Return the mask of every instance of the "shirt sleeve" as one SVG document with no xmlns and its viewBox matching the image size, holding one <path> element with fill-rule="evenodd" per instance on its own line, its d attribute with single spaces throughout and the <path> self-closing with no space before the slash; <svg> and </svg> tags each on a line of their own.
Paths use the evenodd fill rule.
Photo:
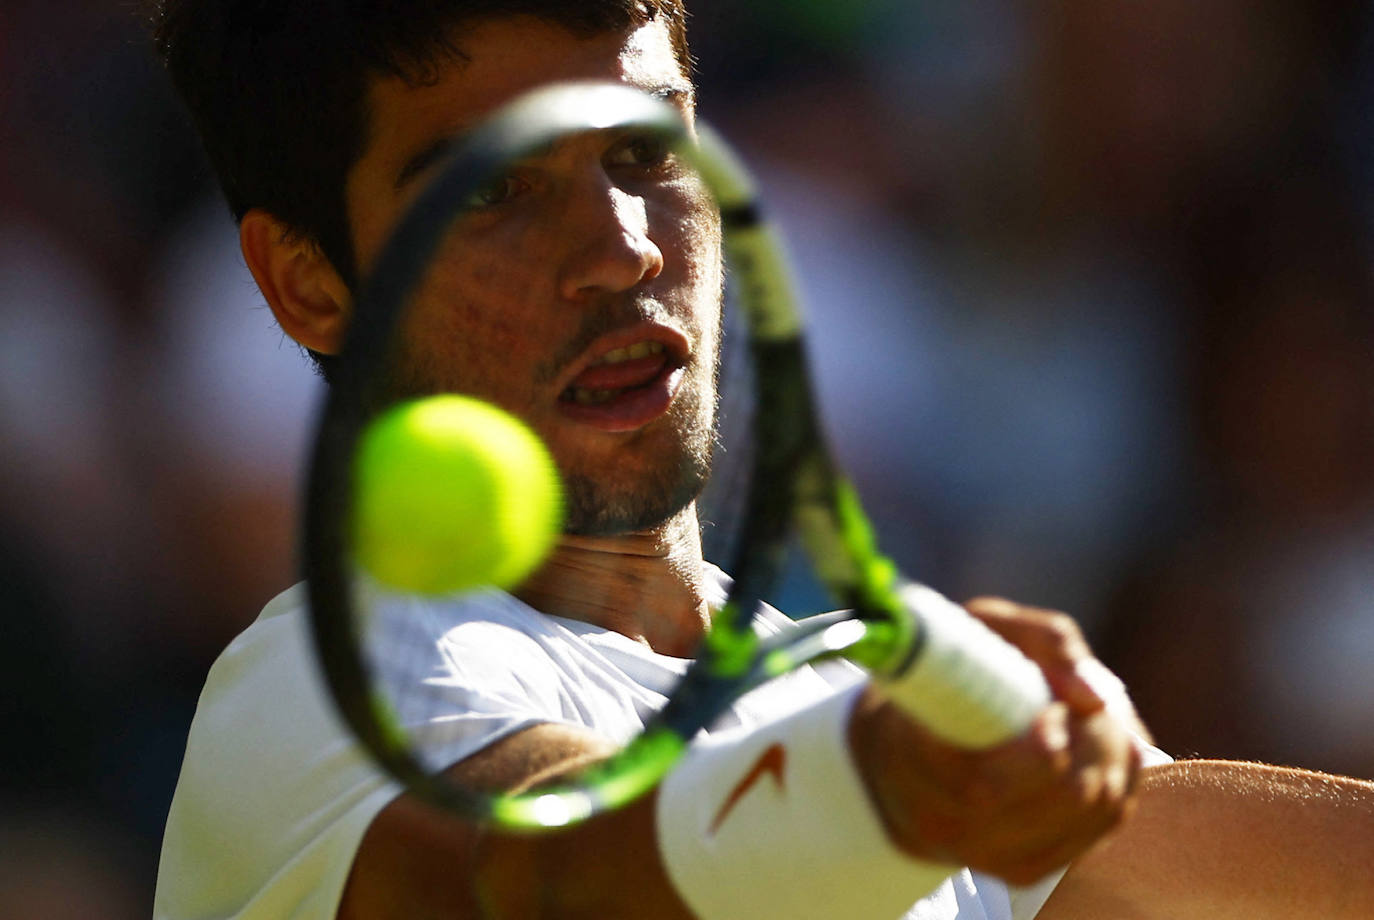
<svg viewBox="0 0 1374 920">
<path fill-rule="evenodd" d="M 165 829 L 154 907 L 155 920 L 211 917 L 262 920 L 269 918 L 333 919 L 358 844 L 375 814 L 401 790 L 358 749 L 327 694 L 311 654 L 302 613 L 269 607 L 262 617 L 228 647 L 210 670 L 190 731 L 185 758 Z"/>
<path fill-rule="evenodd" d="M 165 832 L 154 907 L 155 920 L 214 917 L 241 920 L 333 920 L 356 850 L 375 815 L 403 789 L 373 762 L 338 715 L 311 648 L 302 597 L 274 601 L 254 625 L 231 644 L 212 667 L 195 716 Z M 382 678 L 398 689 L 415 684 L 420 692 L 395 698 L 402 722 L 433 767 L 445 767 L 509 733 L 559 715 L 557 692 L 520 673 L 542 669 L 511 666 L 520 643 L 511 639 L 479 661 L 430 634 L 426 644 L 414 644 L 418 632 L 388 650 L 407 666 Z M 489 642 L 493 637 L 472 635 L 472 641 Z"/>
<path fill-rule="evenodd" d="M 537 723 L 572 721 L 567 684 L 562 669 L 553 665 L 549 651 L 526 630 L 508 622 L 500 604 L 440 605 L 405 599 L 384 601 L 369 645 L 376 680 L 415 752 L 431 772 L 445 769 L 500 739 Z"/>
</svg>

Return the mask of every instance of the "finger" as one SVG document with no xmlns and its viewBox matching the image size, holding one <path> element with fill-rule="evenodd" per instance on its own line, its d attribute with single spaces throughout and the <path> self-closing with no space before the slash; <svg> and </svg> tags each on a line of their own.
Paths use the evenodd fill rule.
<svg viewBox="0 0 1374 920">
<path fill-rule="evenodd" d="M 1081 833 L 1061 836 L 1042 848 L 1034 849 L 1013 860 L 1009 859 L 1000 867 L 1000 871 L 988 870 L 1014 885 L 1027 886 L 1034 884 L 1049 874 L 1063 869 L 1090 851 L 1113 833 L 1128 816 L 1132 806 L 1128 806 L 1120 815 L 1103 820 L 1095 825 L 1083 828 Z"/>
<path fill-rule="evenodd" d="M 989 752 L 974 762 L 974 774 L 970 782 L 971 795 L 977 803 L 1003 805 L 1044 794 L 1046 789 L 1064 780 L 1071 768 L 1074 760 L 1070 710 L 1063 703 L 1053 703 L 1038 715 L 1026 733 L 1011 743 Z"/>
<path fill-rule="evenodd" d="M 998 816 L 997 831 L 980 835 L 965 854 L 970 867 L 990 872 L 1016 884 L 1029 884 L 1051 871 L 1069 863 L 1084 853 L 1119 824 L 1126 809 L 1091 808 L 1087 809 L 1044 808 L 1028 803 Z"/>
<path fill-rule="evenodd" d="M 1004 816 L 1013 805 L 1041 801 L 1065 783 L 1074 759 L 1070 714 L 1067 706 L 1058 702 L 1039 715 L 1029 731 L 1015 741 L 992 751 L 970 752 L 942 742 L 889 705 L 874 706 L 871 713 L 885 729 L 872 738 L 862 732 L 856 740 L 861 759 L 875 758 L 898 769 L 886 771 L 872 792 L 890 835 L 901 847 L 919 858 L 958 863 L 965 861 L 964 849 L 986 833 L 994 841 Z"/>
<path fill-rule="evenodd" d="M 1003 598 L 981 597 L 967 602 L 966 609 L 1022 652 L 1040 667 L 1054 695 L 1065 702 L 1077 713 L 1086 715 L 1104 709 L 1109 702 L 1092 680 L 1093 672 L 1080 669 L 1084 662 L 1096 662 L 1079 626 L 1071 617 L 1061 612 L 1017 604 Z"/>
<path fill-rule="evenodd" d="M 1095 658 L 1088 658 L 1078 662 L 1075 669 L 1079 677 L 1093 689 L 1106 703 L 1106 709 L 1110 712 L 1126 727 L 1144 740 L 1153 743 L 1152 735 L 1139 716 L 1123 682 L 1101 662 Z"/>
<path fill-rule="evenodd" d="M 1065 866 L 1091 849 L 1128 819 L 1136 804 L 1133 794 L 1137 772 L 1120 771 L 1114 776 L 1106 774 L 1096 778 L 1100 781 L 1095 799 L 1091 793 L 1067 816 L 1060 818 L 1048 813 L 1040 827 L 1055 827 L 1057 832 L 1043 837 L 1029 835 L 1021 844 L 1025 854 L 1019 864 L 1015 884 L 1027 884 L 1058 868 Z M 1031 823 L 1034 819 L 1029 813 L 1017 818 Z"/>
<path fill-rule="evenodd" d="M 970 865 L 992 872 L 1017 884 L 1027 884 L 1082 855 L 1124 820 L 1132 806 L 1132 800 L 1096 794 L 1095 790 L 1088 793 L 1086 803 L 1070 792 L 1053 798 L 1022 803 L 997 815 L 996 832 L 983 835 L 976 842 L 977 850 L 969 854 Z M 1096 776 L 1087 785 L 1100 789 L 1105 787 L 1102 776 Z"/>
<path fill-rule="evenodd" d="M 999 875 L 1017 880 L 1031 879 L 1073 859 L 1119 823 L 1132 807 L 1132 794 L 1140 773 L 1140 754 L 1111 716 L 1104 714 L 1071 723 L 1074 764 L 1058 781 L 1046 784 L 1036 794 L 1005 803 L 1001 809 L 989 815 L 984 836 L 977 843 L 979 850 L 972 855 Z"/>
<path fill-rule="evenodd" d="M 965 606 L 968 611 L 1006 639 L 1021 648 L 1023 652 L 1037 662 L 1056 663 L 1071 665 L 1080 659 L 1093 657 L 1080 628 L 1074 619 L 1063 612 L 1023 605 L 1002 598 L 980 597 L 969 601 Z"/>
</svg>

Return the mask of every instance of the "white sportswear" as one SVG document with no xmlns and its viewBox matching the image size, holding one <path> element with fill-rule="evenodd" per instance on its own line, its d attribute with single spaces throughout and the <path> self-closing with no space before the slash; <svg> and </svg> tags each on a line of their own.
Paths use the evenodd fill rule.
<svg viewBox="0 0 1374 920">
<path fill-rule="evenodd" d="M 402 788 L 375 766 L 336 714 L 311 648 L 303 587 L 298 585 L 274 599 L 251 626 L 230 644 L 211 668 L 198 707 L 165 831 L 154 908 L 154 919 L 333 920 L 358 845 L 371 820 Z M 401 713 L 432 765 L 447 766 L 518 730 L 547 721 L 580 725 L 619 743 L 634 737 L 689 664 L 683 659 L 659 655 L 627 637 L 577 621 L 543 615 L 503 592 L 484 592 L 444 601 L 385 597 L 375 627 L 383 639 L 377 662 L 387 684 L 406 691 Z M 965 869 L 911 909 L 905 920 L 1018 920 L 1035 916 L 1053 883 L 1022 892 Z M 769 721 L 863 679 L 859 671 L 842 663 L 788 674 L 741 699 L 717 728 Z M 713 568 L 713 605 L 724 601 L 726 579 Z M 787 619 L 775 611 L 765 611 L 764 631 L 774 631 Z"/>
</svg>

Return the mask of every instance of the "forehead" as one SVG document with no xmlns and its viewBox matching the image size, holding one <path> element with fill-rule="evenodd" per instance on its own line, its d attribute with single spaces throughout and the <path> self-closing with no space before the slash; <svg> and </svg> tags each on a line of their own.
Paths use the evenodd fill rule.
<svg viewBox="0 0 1374 920">
<path fill-rule="evenodd" d="M 460 134 L 513 98 L 540 85 L 565 80 L 609 80 L 653 90 L 669 86 L 690 87 L 673 50 L 668 28 L 660 19 L 621 30 L 582 36 L 550 22 L 527 15 L 483 20 L 461 28 L 455 44 L 462 56 L 438 67 L 433 79 L 418 85 L 390 75 L 374 78 L 368 91 L 369 127 L 364 159 L 390 151 L 403 156 L 405 151 L 443 136 Z"/>
</svg>

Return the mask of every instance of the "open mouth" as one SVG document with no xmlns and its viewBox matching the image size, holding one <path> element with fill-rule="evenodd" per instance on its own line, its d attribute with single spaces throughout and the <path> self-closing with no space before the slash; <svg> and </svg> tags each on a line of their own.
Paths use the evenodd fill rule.
<svg viewBox="0 0 1374 920">
<path fill-rule="evenodd" d="M 683 375 L 683 362 L 668 345 L 660 341 L 646 339 L 612 348 L 593 361 L 572 379 L 560 394 L 560 410 L 574 420 L 608 431 L 627 431 L 643 426 L 666 412 L 676 394 Z"/>
<path fill-rule="evenodd" d="M 561 399 L 585 406 L 601 405 L 609 402 L 627 390 L 651 385 L 670 362 L 663 343 L 652 341 L 642 341 L 629 346 L 614 349 L 603 355 L 577 376 L 561 395 Z"/>
</svg>

